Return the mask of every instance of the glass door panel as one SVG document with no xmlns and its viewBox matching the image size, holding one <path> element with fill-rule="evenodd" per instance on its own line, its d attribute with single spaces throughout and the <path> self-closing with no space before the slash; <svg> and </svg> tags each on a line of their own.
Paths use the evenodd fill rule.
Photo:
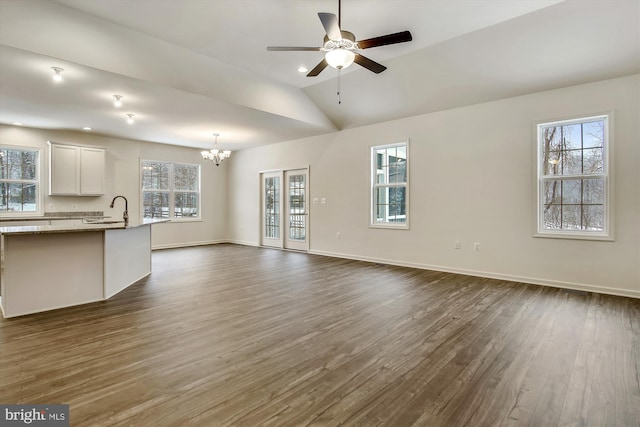
<svg viewBox="0 0 640 427">
<path fill-rule="evenodd" d="M 286 199 L 285 206 L 287 210 L 285 214 L 285 223 L 287 228 L 284 243 L 284 248 L 299 250 L 308 250 L 308 241 L 307 236 L 308 232 L 307 189 L 307 169 L 303 170 L 285 171 L 286 193 Z"/>
<path fill-rule="evenodd" d="M 262 216 L 262 227 L 261 244 L 267 246 L 282 247 L 282 240 L 281 225 L 282 221 L 281 212 L 281 190 L 280 186 L 281 178 L 281 173 L 262 174 L 261 185 L 262 189 L 261 194 L 262 201 L 261 206 Z"/>
</svg>

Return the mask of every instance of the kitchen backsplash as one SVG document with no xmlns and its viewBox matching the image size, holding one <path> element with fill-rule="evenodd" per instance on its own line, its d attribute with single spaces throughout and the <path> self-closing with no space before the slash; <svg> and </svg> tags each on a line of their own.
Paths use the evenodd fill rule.
<svg viewBox="0 0 640 427">
<path fill-rule="evenodd" d="M 79 211 L 73 211 L 71 212 L 45 212 L 44 217 L 52 218 L 59 217 L 67 217 L 65 218 L 74 217 L 81 217 L 79 218 L 88 217 L 104 217 L 104 211 L 87 211 L 83 212 Z"/>
</svg>

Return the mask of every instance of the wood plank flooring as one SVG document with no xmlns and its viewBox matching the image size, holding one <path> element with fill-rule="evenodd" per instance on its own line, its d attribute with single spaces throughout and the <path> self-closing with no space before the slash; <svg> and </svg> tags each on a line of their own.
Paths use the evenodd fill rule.
<svg viewBox="0 0 640 427">
<path fill-rule="evenodd" d="M 228 244 L 153 252 L 153 274 L 108 301 L 0 321 L 0 403 L 70 403 L 71 426 L 596 426 L 640 426 L 640 300 L 594 294 L 577 293 L 531 285 Z"/>
</svg>

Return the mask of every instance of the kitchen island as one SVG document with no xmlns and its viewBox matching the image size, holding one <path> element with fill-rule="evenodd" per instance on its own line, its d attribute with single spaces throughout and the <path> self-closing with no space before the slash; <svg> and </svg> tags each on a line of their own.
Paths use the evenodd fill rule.
<svg viewBox="0 0 640 427">
<path fill-rule="evenodd" d="M 142 223 L 126 225 L 122 222 L 82 223 L 66 225 L 41 225 L 10 227 L 0 227 L 0 307 L 5 318 L 18 316 L 98 301 L 107 299 L 151 273 L 151 225 L 167 220 L 146 220 Z"/>
</svg>

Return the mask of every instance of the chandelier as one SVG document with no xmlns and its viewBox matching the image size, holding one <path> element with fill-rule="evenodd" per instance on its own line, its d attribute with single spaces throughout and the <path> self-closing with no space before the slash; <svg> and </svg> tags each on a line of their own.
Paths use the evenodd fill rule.
<svg viewBox="0 0 640 427">
<path fill-rule="evenodd" d="M 209 151 L 202 151 L 201 154 L 204 159 L 213 161 L 216 166 L 219 166 L 225 159 L 229 158 L 231 154 L 231 150 L 219 150 L 218 146 L 218 142 L 217 142 L 219 134 L 214 132 L 215 141 L 214 148 Z"/>
</svg>

